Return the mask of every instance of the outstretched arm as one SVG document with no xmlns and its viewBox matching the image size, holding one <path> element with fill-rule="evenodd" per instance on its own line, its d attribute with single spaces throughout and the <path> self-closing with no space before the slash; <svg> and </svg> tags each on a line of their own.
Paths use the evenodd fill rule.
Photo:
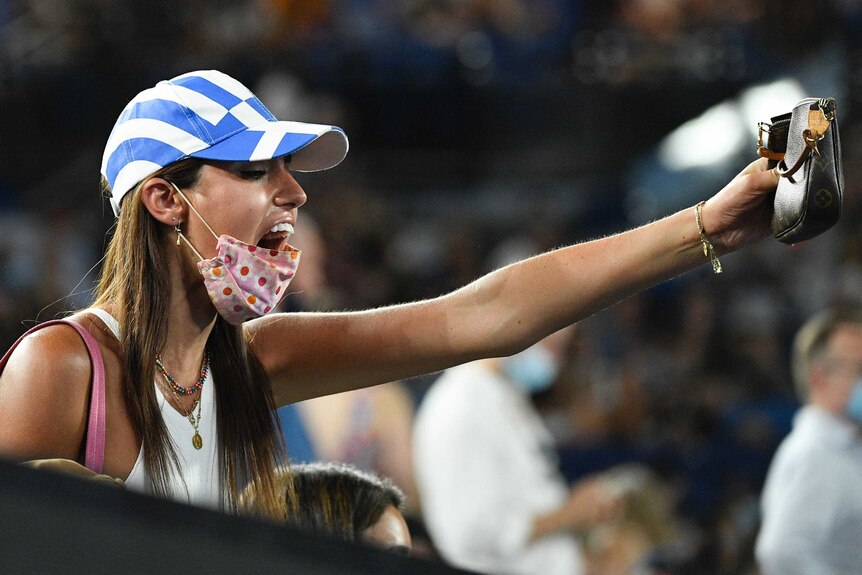
<svg viewBox="0 0 862 575">
<path fill-rule="evenodd" d="M 709 261 L 704 256 L 693 207 L 624 233 L 559 249 L 517 263 L 491 273 L 458 290 L 432 300 L 352 313 L 276 314 L 245 324 L 251 347 L 272 378 L 277 403 L 281 404 L 437 371 L 478 358 L 513 354 L 547 335 L 635 293 Z M 772 194 L 778 179 L 762 159 L 752 163 L 702 207 L 702 224 L 719 255 L 733 251 L 768 236 Z"/>
</svg>

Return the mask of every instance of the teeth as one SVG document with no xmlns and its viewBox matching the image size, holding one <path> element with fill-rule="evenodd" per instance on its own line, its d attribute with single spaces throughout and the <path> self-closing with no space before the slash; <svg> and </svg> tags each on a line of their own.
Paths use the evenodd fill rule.
<svg viewBox="0 0 862 575">
<path fill-rule="evenodd" d="M 287 232 L 290 234 L 294 234 L 294 228 L 292 224 L 288 223 L 281 223 L 273 226 L 269 231 L 270 233 L 281 232 Z"/>
</svg>

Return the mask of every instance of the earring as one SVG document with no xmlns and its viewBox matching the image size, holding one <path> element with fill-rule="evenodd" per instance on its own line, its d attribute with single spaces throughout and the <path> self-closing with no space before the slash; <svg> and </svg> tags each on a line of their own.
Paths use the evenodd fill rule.
<svg viewBox="0 0 862 575">
<path fill-rule="evenodd" d="M 174 227 L 176 234 L 177 232 L 177 236 L 176 245 L 180 247 L 180 240 L 182 233 L 180 226 L 180 223 L 176 223 Z"/>
</svg>

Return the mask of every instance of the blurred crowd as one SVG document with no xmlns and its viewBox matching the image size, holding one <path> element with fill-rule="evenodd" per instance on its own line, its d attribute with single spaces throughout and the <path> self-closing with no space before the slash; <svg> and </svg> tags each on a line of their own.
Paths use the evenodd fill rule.
<svg viewBox="0 0 862 575">
<path fill-rule="evenodd" d="M 815 240 L 791 247 L 769 241 L 723 260 L 725 273 L 714 277 L 707 266 L 613 306 L 580 324 L 561 383 L 534 399 L 558 444 L 561 470 L 568 479 L 636 463 L 660 484 L 663 513 L 672 518 L 674 533 L 655 538 L 652 562 L 686 565 L 690 572 L 752 573 L 752 546 L 758 525 L 758 498 L 770 460 L 798 408 L 789 375 L 789 341 L 805 317 L 831 303 L 862 300 L 862 232 L 860 228 L 859 123 L 862 4 L 857 2 L 650 0 L 592 2 L 555 0 L 251 1 L 0 0 L 0 259 L 0 349 L 5 349 L 31 324 L 87 304 L 112 214 L 99 197 L 97 172 L 105 135 L 129 96 L 160 79 L 195 68 L 220 68 L 250 85 L 277 117 L 341 125 L 352 139 L 349 160 L 331 173 L 300 176 L 310 199 L 305 210 L 319 226 L 319 245 L 296 245 L 319 256 L 323 266 L 309 282 L 314 295 L 296 309 L 360 309 L 439 295 L 501 264 L 510 252 L 527 255 L 644 223 L 631 210 L 630 168 L 675 127 L 755 83 L 800 69 L 813 55 L 837 69 L 835 82 L 838 99 L 846 178 L 845 210 L 840 224 Z M 434 378 L 406 384 L 415 408 Z M 597 535 L 585 546 L 599 558 L 611 539 Z M 734 169 L 754 157 L 754 140 Z M 702 198 L 680 198 L 678 210 Z"/>
</svg>

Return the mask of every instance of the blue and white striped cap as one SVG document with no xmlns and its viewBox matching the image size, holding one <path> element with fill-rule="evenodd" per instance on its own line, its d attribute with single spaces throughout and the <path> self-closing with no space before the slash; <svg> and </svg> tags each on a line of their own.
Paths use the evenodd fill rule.
<svg viewBox="0 0 862 575">
<path fill-rule="evenodd" d="M 232 77 L 214 70 L 187 73 L 159 83 L 137 95 L 121 113 L 111 133 L 103 154 L 101 170 L 112 189 L 111 205 L 118 215 L 122 198 L 141 181 L 159 169 L 186 157 L 215 160 L 238 161 L 259 161 L 292 154 L 291 169 L 299 171 L 318 171 L 334 167 L 344 159 L 348 150 L 348 140 L 344 131 L 335 126 L 284 121 L 278 121 L 251 91 Z"/>
</svg>

